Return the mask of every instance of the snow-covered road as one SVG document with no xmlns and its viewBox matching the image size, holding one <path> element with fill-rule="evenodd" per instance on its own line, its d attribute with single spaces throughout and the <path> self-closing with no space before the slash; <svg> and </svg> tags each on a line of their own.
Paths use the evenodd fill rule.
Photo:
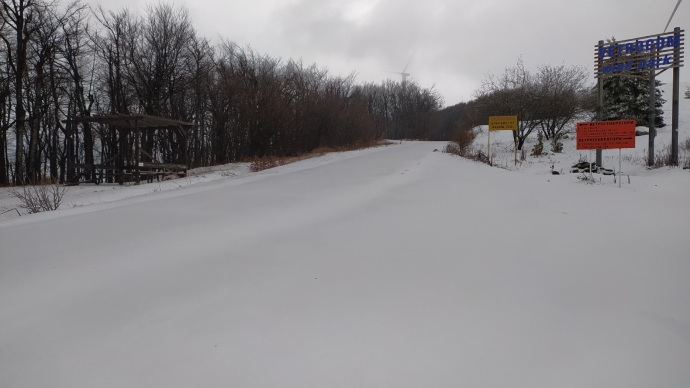
<svg viewBox="0 0 690 388">
<path fill-rule="evenodd" d="M 571 176 L 527 175 L 491 168 L 438 152 L 444 143 L 410 142 L 334 159 L 316 158 L 257 173 L 114 202 L 0 221 L 0 387 L 590 387 L 684 387 L 690 385 L 690 212 L 688 172 L 674 170 L 651 177 L 637 177 L 630 185 L 588 185 Z"/>
</svg>

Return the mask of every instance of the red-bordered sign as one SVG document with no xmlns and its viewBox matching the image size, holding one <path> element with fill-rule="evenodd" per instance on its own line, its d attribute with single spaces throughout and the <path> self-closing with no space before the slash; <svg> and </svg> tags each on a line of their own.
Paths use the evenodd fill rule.
<svg viewBox="0 0 690 388">
<path fill-rule="evenodd" d="M 635 138 L 636 120 L 619 120 L 617 121 L 581 122 L 577 123 L 576 134 L 577 150 L 596 149 L 606 149 L 635 148 Z"/>
</svg>

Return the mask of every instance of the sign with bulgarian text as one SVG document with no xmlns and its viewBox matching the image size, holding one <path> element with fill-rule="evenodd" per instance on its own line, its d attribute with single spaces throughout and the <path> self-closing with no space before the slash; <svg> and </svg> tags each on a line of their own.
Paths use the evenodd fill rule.
<svg viewBox="0 0 690 388">
<path fill-rule="evenodd" d="M 635 148 L 636 124 L 636 120 L 620 120 L 616 121 L 577 122 L 576 133 L 576 150 L 599 149 Z"/>
<path fill-rule="evenodd" d="M 489 116 L 489 130 L 512 130 L 514 131 L 518 129 L 518 120 L 516 115 L 512 116 Z"/>
<path fill-rule="evenodd" d="M 683 62 L 684 30 L 619 41 L 614 41 L 595 46 L 595 56 L 597 77 L 603 77 L 621 74 L 630 74 L 639 73 L 651 69 L 663 69 L 681 67 Z"/>
</svg>

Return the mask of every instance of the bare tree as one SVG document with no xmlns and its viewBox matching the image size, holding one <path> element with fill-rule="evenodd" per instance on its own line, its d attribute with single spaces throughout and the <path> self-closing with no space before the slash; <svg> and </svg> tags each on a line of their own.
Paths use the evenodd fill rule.
<svg viewBox="0 0 690 388">
<path fill-rule="evenodd" d="M 518 130 L 513 132 L 518 150 L 522 149 L 525 141 L 539 124 L 539 115 L 543 99 L 538 79 L 527 71 L 521 58 L 519 58 L 515 67 L 506 68 L 502 75 L 489 75 L 483 80 L 481 88 L 475 94 L 475 106 L 478 111 L 478 116 L 485 118 L 494 115 L 518 115 Z"/>
<path fill-rule="evenodd" d="M 94 107 L 98 113 L 132 113 L 137 111 L 135 95 L 126 75 L 129 61 L 128 48 L 137 29 L 137 20 L 126 8 L 118 12 L 106 12 L 99 6 L 94 14 L 98 24 L 94 30 L 89 31 L 89 36 L 94 52 L 94 90 L 103 91 L 93 93 Z M 100 147 L 100 160 L 112 160 L 120 153 L 120 142 L 118 131 L 108 126 L 101 126 L 94 128 Z"/>
<path fill-rule="evenodd" d="M 8 139 L 7 134 L 9 130 L 14 124 L 12 89 L 13 70 L 11 61 L 12 45 L 1 44 L 0 47 L 0 187 L 10 183 L 10 162 L 8 156 Z M 4 36 L 10 33 L 4 18 L 0 18 L 0 35 Z M 0 9 L 0 13 L 4 13 L 4 9 Z"/>
<path fill-rule="evenodd" d="M 587 84 L 589 76 L 586 70 L 580 66 L 567 67 L 563 65 L 558 66 L 542 65 L 537 75 L 542 102 L 540 105 L 539 122 L 542 133 L 545 139 L 549 140 L 558 138 L 567 132 L 569 124 L 579 115 L 589 111 L 588 98 L 590 98 L 591 88 Z"/>
<path fill-rule="evenodd" d="M 127 75 L 135 91 L 140 105 L 146 114 L 169 116 L 173 109 L 171 105 L 173 96 L 181 91 L 185 84 L 183 69 L 184 56 L 187 52 L 187 45 L 193 40 L 194 32 L 186 8 L 177 8 L 165 2 L 148 7 L 146 16 L 132 30 L 127 40 L 128 44 L 127 51 L 129 62 L 127 69 Z"/>
<path fill-rule="evenodd" d="M 212 82 L 212 74 L 214 62 L 214 49 L 206 38 L 194 36 L 188 46 L 188 52 L 185 63 L 185 70 L 189 77 L 186 99 L 187 103 L 186 116 L 180 118 L 195 124 L 189 133 L 188 148 L 193 166 L 201 166 L 208 157 L 208 132 L 210 121 L 210 109 L 209 88 Z"/>
<path fill-rule="evenodd" d="M 75 2 L 68 7 L 67 11 L 60 21 L 62 38 L 58 48 L 64 63 L 62 67 L 69 78 L 71 85 L 70 102 L 73 112 L 81 116 L 86 116 L 90 115 L 95 101 L 92 89 L 95 55 L 89 44 L 88 8 Z M 91 126 L 84 122 L 82 131 L 84 143 L 84 158 L 86 164 L 94 164 L 94 139 Z M 61 126 L 60 121 L 56 121 L 57 126 Z"/>
<path fill-rule="evenodd" d="M 61 21 L 59 17 L 52 8 L 46 7 L 35 13 L 35 20 L 38 26 L 27 45 L 27 63 L 28 63 L 25 100 L 26 105 L 28 130 L 26 132 L 29 147 L 26 151 L 26 174 L 28 181 L 34 183 L 42 180 L 43 168 L 46 164 L 42 162 L 48 144 L 44 135 L 48 132 L 46 126 L 48 121 L 52 124 L 52 117 L 46 117 L 50 112 L 51 100 L 50 102 L 52 77 L 56 75 L 53 70 L 57 61 L 57 52 L 62 36 L 58 32 Z M 55 125 L 50 125 L 54 129 Z"/>
<path fill-rule="evenodd" d="M 26 112 L 24 96 L 24 82 L 27 69 L 27 54 L 28 44 L 33 35 L 38 31 L 41 26 L 37 21 L 39 13 L 45 10 L 46 5 L 39 0 L 0 0 L 0 5 L 4 11 L 0 13 L 4 27 L 14 33 L 14 40 L 7 34 L 0 35 L 7 49 L 8 61 L 13 79 L 15 99 L 15 124 L 15 171 L 14 178 L 16 183 L 23 183 L 26 179 L 26 173 L 24 155 L 24 141 L 26 122 Z"/>
<path fill-rule="evenodd" d="M 100 97 L 104 99 L 101 110 L 110 113 L 129 113 L 133 102 L 125 77 L 127 61 L 126 43 L 135 31 L 136 22 L 126 8 L 118 13 L 105 11 L 99 6 L 94 14 L 101 27 L 89 35 L 95 50 L 95 55 L 99 62 L 95 64 L 98 73 L 96 80 L 101 88 L 107 91 L 106 95 Z M 98 96 L 94 96 L 98 105 Z"/>
</svg>

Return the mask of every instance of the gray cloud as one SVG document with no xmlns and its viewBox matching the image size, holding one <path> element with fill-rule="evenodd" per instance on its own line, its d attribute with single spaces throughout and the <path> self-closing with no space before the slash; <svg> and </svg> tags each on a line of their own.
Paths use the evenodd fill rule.
<svg viewBox="0 0 690 388">
<path fill-rule="evenodd" d="M 188 7 L 198 32 L 212 38 L 222 36 L 243 45 L 250 45 L 261 52 L 276 57 L 301 59 L 308 63 L 315 62 L 337 74 L 345 74 L 357 70 L 359 82 L 379 82 L 388 77 L 398 79 L 396 75 L 383 71 L 400 71 L 417 50 L 407 71 L 424 86 L 436 85 L 448 104 L 453 104 L 470 98 L 485 74 L 501 72 L 521 55 L 528 69 L 535 70 L 539 64 L 581 65 L 593 70 L 593 49 L 598 40 L 614 36 L 620 40 L 662 32 L 677 0 L 640 1 L 584 0 L 573 2 L 560 2 L 537 0 L 494 1 L 440 0 L 413 1 L 399 0 L 237 0 L 230 2 L 209 0 L 181 1 L 175 3 Z M 688 27 L 690 19 L 690 4 L 682 3 L 671 26 Z M 100 2 L 110 8 L 126 5 L 132 8 L 142 7 L 139 1 Z M 690 81 L 690 71 L 685 68 L 681 71 L 681 81 Z M 667 71 L 662 77 L 671 78 Z"/>
</svg>

